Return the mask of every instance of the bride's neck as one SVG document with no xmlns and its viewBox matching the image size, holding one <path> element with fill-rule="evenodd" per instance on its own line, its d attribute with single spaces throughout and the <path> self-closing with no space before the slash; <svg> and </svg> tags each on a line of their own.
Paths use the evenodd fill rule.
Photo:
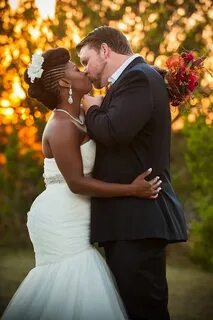
<svg viewBox="0 0 213 320">
<path fill-rule="evenodd" d="M 80 113 L 80 107 L 81 101 L 81 97 L 73 95 L 73 102 L 72 104 L 68 103 L 67 98 L 66 100 L 62 100 L 60 104 L 57 107 L 57 109 L 61 109 L 65 110 L 71 114 L 71 115 L 75 117 L 79 117 Z"/>
</svg>

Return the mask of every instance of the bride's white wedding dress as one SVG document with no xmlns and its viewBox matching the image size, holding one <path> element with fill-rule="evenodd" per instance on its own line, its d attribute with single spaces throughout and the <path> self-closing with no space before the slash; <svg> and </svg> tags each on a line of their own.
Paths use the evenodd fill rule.
<svg viewBox="0 0 213 320">
<path fill-rule="evenodd" d="M 4 313 L 2 319 L 7 320 L 76 320 L 114 320 L 127 319 L 122 303 L 116 290 L 109 270 L 104 260 L 95 248 L 89 243 L 90 215 L 90 197 L 73 194 L 68 187 L 61 174 L 54 159 L 44 158 L 44 173 L 46 188 L 35 200 L 28 214 L 27 226 L 35 251 L 36 266 L 29 273 L 16 292 Z M 84 170 L 85 175 L 90 174 L 93 167 L 95 155 L 95 143 L 91 139 L 81 146 L 81 150 Z"/>
</svg>

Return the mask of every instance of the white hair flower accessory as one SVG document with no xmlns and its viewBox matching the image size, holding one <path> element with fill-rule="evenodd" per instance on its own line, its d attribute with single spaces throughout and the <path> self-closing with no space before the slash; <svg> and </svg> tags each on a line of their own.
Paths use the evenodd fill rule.
<svg viewBox="0 0 213 320">
<path fill-rule="evenodd" d="M 41 78 L 42 74 L 44 70 L 42 69 L 42 65 L 44 61 L 43 55 L 36 53 L 32 55 L 32 61 L 27 70 L 27 73 L 30 79 L 31 83 L 34 83 L 35 78 Z"/>
</svg>

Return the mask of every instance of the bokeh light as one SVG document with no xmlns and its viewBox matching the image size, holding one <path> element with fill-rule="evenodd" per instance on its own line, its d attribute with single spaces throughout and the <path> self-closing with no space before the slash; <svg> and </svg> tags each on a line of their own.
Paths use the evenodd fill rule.
<svg viewBox="0 0 213 320">
<path fill-rule="evenodd" d="M 126 35 L 131 44 L 134 51 L 140 53 L 148 63 L 164 68 L 167 57 L 185 47 L 191 50 L 196 49 L 198 55 L 207 54 L 204 73 L 200 85 L 200 91 L 195 99 L 191 99 L 189 111 L 187 116 L 189 121 L 195 121 L 198 114 L 195 110 L 201 110 L 206 116 L 206 123 L 212 125 L 213 118 L 212 114 L 213 96 L 212 92 L 213 86 L 212 76 L 210 73 L 213 69 L 213 31 L 212 24 L 213 10 L 210 0 L 195 1 L 194 8 L 190 11 L 184 1 L 177 0 L 179 6 L 176 11 L 169 1 L 164 0 L 138 1 L 131 5 L 125 5 L 125 0 L 103 0 L 98 2 L 90 0 L 89 5 L 85 2 L 80 5 L 77 0 L 43 1 L 9 0 L 10 8 L 5 0 L 1 2 L 2 20 L 0 39 L 0 50 L 1 64 L 0 75 L 1 79 L 0 112 L 0 124 L 6 131 L 8 126 L 23 126 L 27 128 L 19 135 L 23 143 L 29 145 L 37 150 L 40 137 L 35 129 L 35 122 L 40 120 L 45 123 L 51 114 L 36 102 L 31 99 L 27 98 L 27 86 L 23 80 L 23 74 L 33 52 L 41 52 L 52 47 L 63 46 L 71 50 L 72 58 L 78 62 L 74 48 L 81 38 L 93 28 L 105 24 L 118 28 Z M 185 121 L 177 108 L 171 108 L 173 122 L 172 126 L 173 130 L 182 130 Z M 27 130 L 29 134 L 22 134 Z"/>
</svg>

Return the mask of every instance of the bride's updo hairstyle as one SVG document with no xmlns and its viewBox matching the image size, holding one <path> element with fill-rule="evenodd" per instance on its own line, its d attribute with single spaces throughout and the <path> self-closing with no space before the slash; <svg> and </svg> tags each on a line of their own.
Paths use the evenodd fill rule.
<svg viewBox="0 0 213 320">
<path fill-rule="evenodd" d="M 41 78 L 35 78 L 34 82 L 32 83 L 29 77 L 26 69 L 24 74 L 24 78 L 25 82 L 29 85 L 28 92 L 29 96 L 36 99 L 47 107 L 52 110 L 58 105 L 60 101 L 59 86 L 58 82 L 64 75 L 66 63 L 70 60 L 70 55 L 68 50 L 64 48 L 54 48 L 56 49 L 51 49 L 42 54 L 44 61 L 42 65 L 43 72 Z"/>
</svg>

